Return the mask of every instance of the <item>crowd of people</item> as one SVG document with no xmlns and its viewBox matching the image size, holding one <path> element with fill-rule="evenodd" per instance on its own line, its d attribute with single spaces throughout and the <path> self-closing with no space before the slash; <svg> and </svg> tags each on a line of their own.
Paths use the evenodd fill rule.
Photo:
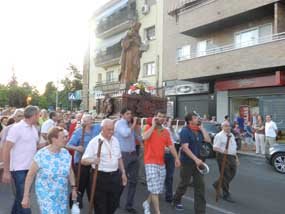
<svg viewBox="0 0 285 214">
<path fill-rule="evenodd" d="M 152 118 L 146 118 L 145 124 L 135 117 L 130 109 L 126 108 L 122 109 L 117 120 L 105 119 L 99 123 L 94 123 L 94 118 L 90 114 L 82 112 L 49 112 L 45 109 L 41 110 L 35 106 L 28 106 L 24 109 L 17 109 L 10 115 L 1 120 L 1 152 L 4 165 L 2 181 L 7 184 L 12 183 L 15 188 L 15 199 L 12 209 L 12 214 L 31 213 L 30 202 L 31 187 L 35 177 L 35 192 L 41 213 L 68 213 L 69 200 L 78 202 L 80 207 L 87 206 L 82 200 L 86 191 L 89 204 L 93 207 L 96 214 L 113 214 L 119 206 L 122 193 L 126 190 L 126 197 L 123 208 L 129 213 L 137 213 L 134 205 L 138 180 L 145 175 L 147 189 L 149 194 L 145 201 L 141 202 L 145 214 L 151 214 L 151 205 L 156 214 L 160 214 L 159 195 L 165 192 L 165 201 L 172 204 L 177 210 L 183 210 L 182 198 L 189 186 L 191 180 L 193 181 L 195 213 L 206 213 L 205 185 L 203 174 L 200 169 L 204 167 L 204 161 L 201 155 L 201 145 L 205 142 L 211 142 L 209 135 L 202 125 L 199 116 L 194 113 L 188 113 L 185 117 L 185 125 L 179 133 L 174 129 L 171 118 L 167 118 L 165 112 L 157 111 Z M 222 189 L 221 197 L 228 202 L 234 202 L 229 190 L 229 185 L 235 175 L 239 162 L 236 154 L 237 146 L 236 139 L 231 130 L 231 124 L 226 119 L 221 125 L 223 130 L 215 136 L 213 147 L 217 154 L 217 162 L 220 170 L 224 168 L 223 180 L 218 179 L 213 185 L 216 191 Z M 270 145 L 274 142 L 277 127 L 268 114 L 265 124 L 259 116 L 254 127 L 255 133 L 255 138 L 259 143 L 261 152 L 265 151 L 265 141 Z M 173 191 L 173 179 L 175 167 L 180 167 L 180 179 L 175 191 Z M 247 137 L 251 135 L 250 124 L 243 129 Z M 228 160 L 223 167 L 222 160 L 225 155 Z M 235 125 L 233 132 L 241 128 Z M 96 183 L 96 188 L 94 188 L 94 179 Z M 94 172 L 97 168 L 96 178 Z"/>
<path fill-rule="evenodd" d="M 244 143 L 246 147 L 251 146 L 255 150 L 256 154 L 260 154 L 264 155 L 269 152 L 269 147 L 276 143 L 278 135 L 278 128 L 276 124 L 272 119 L 272 115 L 266 115 L 264 120 L 262 115 L 253 114 L 251 120 L 246 121 L 240 117 L 236 117 L 232 125 L 232 131 L 235 137 L 238 144 L 238 149 L 241 149 L 241 144 Z M 224 117 L 226 121 L 230 122 L 229 118 Z"/>
</svg>

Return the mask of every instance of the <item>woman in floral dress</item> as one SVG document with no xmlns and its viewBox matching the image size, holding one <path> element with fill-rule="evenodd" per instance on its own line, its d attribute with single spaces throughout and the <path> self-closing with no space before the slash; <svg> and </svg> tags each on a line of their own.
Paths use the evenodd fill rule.
<svg viewBox="0 0 285 214">
<path fill-rule="evenodd" d="M 75 183 L 74 174 L 71 168 L 71 157 L 68 151 L 64 148 L 66 141 L 63 129 L 59 127 L 54 127 L 49 131 L 48 136 L 49 145 L 38 151 L 35 156 L 33 162 L 26 178 L 25 185 L 25 189 L 23 198 L 22 205 L 25 208 L 30 206 L 30 189 L 35 176 L 36 174 L 35 190 L 40 210 L 42 214 L 63 214 L 68 213 L 68 187 L 69 181 L 72 186 L 72 195 L 74 200 L 77 197 Z"/>
</svg>

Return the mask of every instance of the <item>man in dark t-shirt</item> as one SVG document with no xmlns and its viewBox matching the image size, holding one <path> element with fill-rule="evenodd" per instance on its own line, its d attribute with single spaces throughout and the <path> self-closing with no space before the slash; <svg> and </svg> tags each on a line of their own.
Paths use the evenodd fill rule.
<svg viewBox="0 0 285 214">
<path fill-rule="evenodd" d="M 181 151 L 181 162 L 180 181 L 175 194 L 173 202 L 176 209 L 180 211 L 183 210 L 183 206 L 181 203 L 182 196 L 184 195 L 190 182 L 191 177 L 193 177 L 194 187 L 194 205 L 195 213 L 204 214 L 206 211 L 205 188 L 204 182 L 203 175 L 201 175 L 197 168 L 203 164 L 203 161 L 201 160 L 200 153 L 201 147 L 203 142 L 212 142 L 208 134 L 203 127 L 199 124 L 199 120 L 198 116 L 192 113 L 188 113 L 185 118 L 187 126 L 183 127 L 180 133 Z"/>
</svg>

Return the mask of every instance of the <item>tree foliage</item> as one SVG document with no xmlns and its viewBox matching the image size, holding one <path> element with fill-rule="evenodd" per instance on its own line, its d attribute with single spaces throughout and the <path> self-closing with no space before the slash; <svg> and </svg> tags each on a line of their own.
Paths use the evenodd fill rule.
<svg viewBox="0 0 285 214">
<path fill-rule="evenodd" d="M 41 96 L 36 87 L 32 86 L 27 82 L 25 82 L 21 85 L 18 84 L 17 78 L 13 72 L 11 79 L 7 85 L 0 85 L 0 107 L 9 106 L 17 107 L 18 108 L 23 107 L 27 105 L 27 97 L 31 97 L 32 99 L 30 104 L 39 106 L 41 108 L 48 108 L 50 107 L 55 108 L 56 104 L 56 97 L 57 89 L 53 81 L 46 84 L 44 93 Z M 64 88 L 60 91 L 58 91 L 58 102 L 59 106 L 66 109 L 70 109 L 70 102 L 68 99 L 68 94 L 74 92 L 78 90 L 82 90 L 82 80 L 83 78 L 81 72 L 73 65 L 71 63 L 67 69 L 69 72 L 61 82 L 60 82 Z M 73 106 L 77 108 L 80 106 L 81 101 L 74 101 Z"/>
</svg>

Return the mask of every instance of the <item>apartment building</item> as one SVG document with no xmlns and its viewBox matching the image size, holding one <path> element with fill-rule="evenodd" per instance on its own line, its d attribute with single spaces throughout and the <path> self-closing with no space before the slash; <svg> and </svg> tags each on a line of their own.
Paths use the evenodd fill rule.
<svg viewBox="0 0 285 214">
<path fill-rule="evenodd" d="M 174 105 L 174 114 L 181 118 L 186 111 L 195 110 L 202 115 L 217 115 L 218 121 L 222 121 L 225 115 L 229 115 L 232 120 L 239 114 L 248 121 L 255 112 L 263 115 L 271 114 L 280 128 L 285 129 L 285 18 L 285 1 L 269 0 L 187 0 L 176 1 L 166 0 L 164 11 L 169 15 L 164 17 L 164 49 L 163 58 L 167 59 L 168 63 L 163 72 L 163 80 L 166 87 L 166 94 Z M 180 91 L 176 89 L 180 86 Z"/>
<path fill-rule="evenodd" d="M 104 99 L 107 93 L 112 97 L 121 96 L 125 88 L 119 81 L 120 67 L 120 58 L 122 49 L 121 44 L 122 38 L 124 37 L 134 21 L 142 22 L 140 33 L 143 43 L 143 52 L 141 60 L 141 69 L 139 77 L 139 81 L 143 82 L 148 86 L 152 86 L 156 89 L 152 92 L 159 95 L 162 84 L 162 75 L 161 62 L 160 58 L 162 54 L 162 8 L 163 1 L 151 0 L 110 0 L 98 10 L 94 14 L 90 21 L 89 60 L 86 60 L 87 65 L 85 71 L 84 80 L 87 86 L 84 94 L 88 89 L 88 97 L 86 94 L 84 102 L 89 110 L 99 105 L 100 100 Z"/>
</svg>

